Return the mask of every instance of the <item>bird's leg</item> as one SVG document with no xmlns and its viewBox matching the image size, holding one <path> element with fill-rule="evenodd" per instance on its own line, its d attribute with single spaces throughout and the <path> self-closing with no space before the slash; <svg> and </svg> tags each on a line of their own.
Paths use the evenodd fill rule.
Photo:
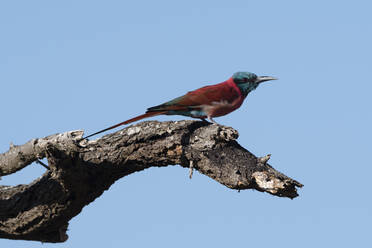
<svg viewBox="0 0 372 248">
<path fill-rule="evenodd" d="M 201 120 L 202 121 L 206 123 L 210 123 L 204 118 L 200 118 Z"/>
<path fill-rule="evenodd" d="M 208 120 L 214 124 L 218 125 L 218 123 L 214 121 L 212 117 L 211 116 L 207 116 Z"/>
</svg>

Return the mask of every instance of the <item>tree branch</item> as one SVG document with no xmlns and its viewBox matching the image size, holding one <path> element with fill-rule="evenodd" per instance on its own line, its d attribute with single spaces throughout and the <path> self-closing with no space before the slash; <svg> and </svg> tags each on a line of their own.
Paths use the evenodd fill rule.
<svg viewBox="0 0 372 248">
<path fill-rule="evenodd" d="M 196 121 L 162 122 L 148 121 L 131 126 L 112 134 L 107 135 L 97 140 L 90 141 L 82 140 L 83 131 L 73 131 L 32 140 L 21 146 L 11 146 L 8 152 L 0 155 L 0 176 L 11 174 L 37 160 L 46 157 L 50 168 L 43 176 L 28 185 L 8 186 L 0 186 L 0 238 L 31 240 L 46 242 L 65 242 L 68 237 L 66 233 L 69 220 L 81 212 L 83 207 L 95 200 L 117 180 L 134 172 L 143 170 L 152 166 L 161 167 L 177 164 L 185 168 L 195 169 L 232 189 L 254 189 L 282 197 L 294 198 L 298 196 L 296 188 L 303 185 L 277 171 L 267 164 L 270 154 L 259 159 L 235 142 L 239 134 L 232 128 Z"/>
</svg>

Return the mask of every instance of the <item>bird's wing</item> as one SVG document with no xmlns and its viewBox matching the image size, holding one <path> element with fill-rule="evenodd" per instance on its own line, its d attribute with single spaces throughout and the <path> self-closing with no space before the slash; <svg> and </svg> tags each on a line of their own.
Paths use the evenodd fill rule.
<svg viewBox="0 0 372 248">
<path fill-rule="evenodd" d="M 147 110 L 149 112 L 157 111 L 180 110 L 184 110 L 192 108 L 197 109 L 203 106 L 207 105 L 211 105 L 218 102 L 226 102 L 230 103 L 240 96 L 240 92 L 235 88 L 231 86 L 225 82 L 222 83 L 203 87 L 193 91 L 188 92 L 186 95 L 179 97 L 167 102 L 157 106 L 152 107 Z"/>
</svg>

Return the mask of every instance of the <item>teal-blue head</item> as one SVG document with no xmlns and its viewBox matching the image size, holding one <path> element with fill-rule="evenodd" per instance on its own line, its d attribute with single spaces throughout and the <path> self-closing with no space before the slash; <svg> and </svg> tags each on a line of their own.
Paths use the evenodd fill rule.
<svg viewBox="0 0 372 248">
<path fill-rule="evenodd" d="M 256 74 L 249 72 L 235 72 L 232 77 L 235 84 L 239 87 L 245 97 L 250 91 L 251 91 L 255 90 L 258 86 L 259 84 L 263 82 L 272 80 L 276 80 L 277 78 L 272 77 L 268 76 L 257 76 Z"/>
</svg>

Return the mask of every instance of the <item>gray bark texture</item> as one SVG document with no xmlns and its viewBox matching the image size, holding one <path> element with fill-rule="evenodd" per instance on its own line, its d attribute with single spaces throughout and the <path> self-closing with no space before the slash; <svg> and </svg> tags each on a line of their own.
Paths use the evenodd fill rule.
<svg viewBox="0 0 372 248">
<path fill-rule="evenodd" d="M 271 155 L 258 158 L 237 143 L 238 133 L 233 128 L 197 121 L 189 121 L 167 122 L 145 121 L 95 140 L 89 141 L 82 139 L 83 131 L 72 131 L 32 140 L 23 145 L 17 146 L 12 145 L 8 151 L 0 155 L 0 176 L 11 174 L 42 158 L 47 158 L 49 169 L 39 178 L 27 185 L 7 186 L 0 185 L 0 238 L 23 240 L 32 240 L 46 242 L 65 242 L 68 237 L 66 233 L 69 220 L 80 213 L 83 207 L 95 200 L 117 180 L 132 173 L 152 167 L 164 167 L 177 164 L 190 170 L 190 178 L 194 169 L 228 187 L 235 190 L 254 189 L 281 197 L 293 198 L 298 196 L 296 187 L 302 187 L 302 184 L 286 176 L 272 168 L 267 162 Z"/>
</svg>

